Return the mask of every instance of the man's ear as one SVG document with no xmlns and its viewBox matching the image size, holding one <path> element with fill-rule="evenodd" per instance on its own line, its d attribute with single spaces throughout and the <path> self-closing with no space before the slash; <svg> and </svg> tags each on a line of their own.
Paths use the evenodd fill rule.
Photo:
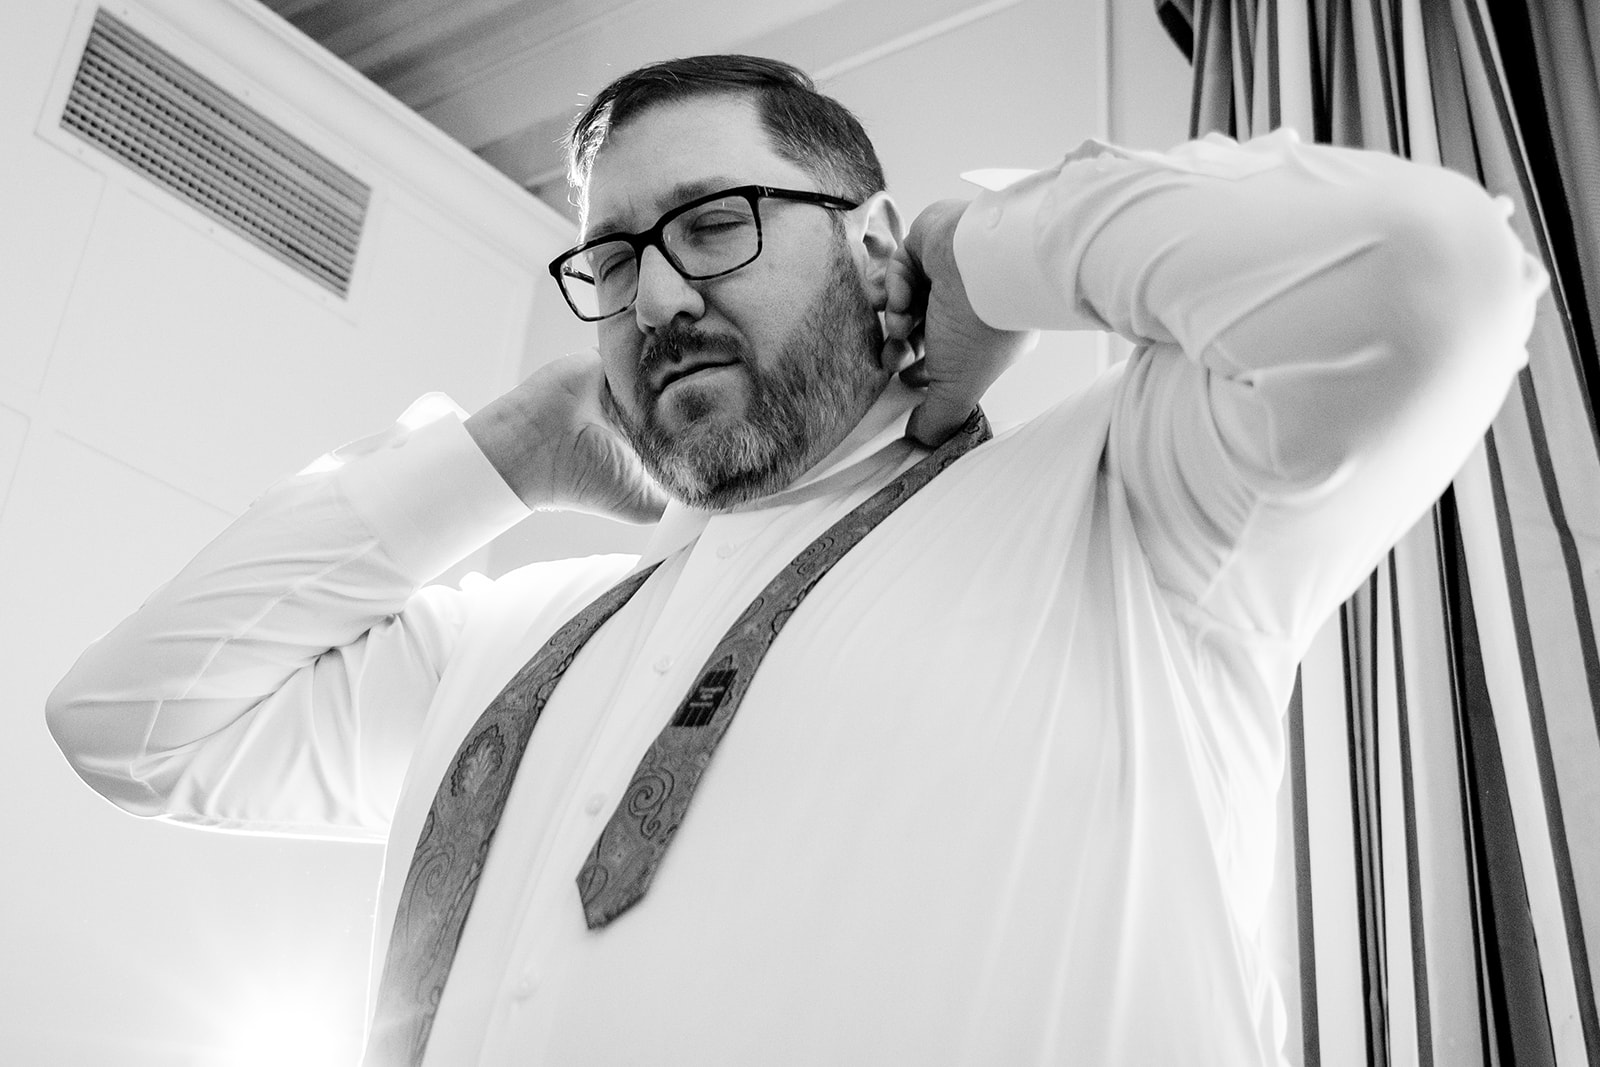
<svg viewBox="0 0 1600 1067">
<path fill-rule="evenodd" d="M 852 256 L 871 304 L 876 310 L 883 310 L 887 300 L 886 279 L 890 262 L 904 235 L 902 216 L 892 197 L 887 192 L 879 191 L 846 214 L 846 231 Z"/>
</svg>

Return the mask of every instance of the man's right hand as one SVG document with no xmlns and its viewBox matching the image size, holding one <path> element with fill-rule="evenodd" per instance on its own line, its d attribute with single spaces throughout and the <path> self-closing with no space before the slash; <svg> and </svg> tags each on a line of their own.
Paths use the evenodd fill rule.
<svg viewBox="0 0 1600 1067">
<path fill-rule="evenodd" d="M 657 521 L 668 499 L 603 412 L 600 391 L 606 388 L 601 361 L 595 352 L 589 351 L 554 360 L 466 420 L 467 431 L 514 492 L 531 508 L 577 510 L 634 523 Z"/>
</svg>

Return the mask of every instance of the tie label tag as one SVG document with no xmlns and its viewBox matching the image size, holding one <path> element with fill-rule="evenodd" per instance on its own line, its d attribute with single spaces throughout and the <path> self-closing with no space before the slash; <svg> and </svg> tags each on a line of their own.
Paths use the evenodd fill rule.
<svg viewBox="0 0 1600 1067">
<path fill-rule="evenodd" d="M 737 675 L 737 668 L 719 666 L 705 671 L 696 688 L 685 701 L 670 724 L 676 727 L 699 727 L 709 724 L 718 708 L 723 702 Z"/>
</svg>

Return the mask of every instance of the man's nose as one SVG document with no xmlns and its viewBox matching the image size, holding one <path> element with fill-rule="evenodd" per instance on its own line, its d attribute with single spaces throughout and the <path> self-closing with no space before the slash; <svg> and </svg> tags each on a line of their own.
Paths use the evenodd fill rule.
<svg viewBox="0 0 1600 1067">
<path fill-rule="evenodd" d="M 634 309 L 639 330 L 648 333 L 665 326 L 681 313 L 697 321 L 704 313 L 704 303 L 700 292 L 676 270 L 659 249 L 649 246 L 641 254 L 638 269 L 638 286 Z"/>
</svg>

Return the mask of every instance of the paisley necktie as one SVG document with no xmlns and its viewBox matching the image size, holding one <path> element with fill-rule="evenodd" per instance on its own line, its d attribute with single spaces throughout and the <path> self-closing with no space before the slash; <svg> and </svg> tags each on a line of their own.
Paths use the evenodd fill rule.
<svg viewBox="0 0 1600 1067">
<path fill-rule="evenodd" d="M 429 809 L 401 894 L 379 990 L 365 1064 L 370 1067 L 420 1063 L 487 856 L 518 767 L 538 718 L 564 673 L 588 639 L 632 597 L 654 571 L 654 566 L 626 577 L 564 624 L 499 693 L 462 741 Z M 768 583 L 718 643 L 692 688 L 642 760 L 576 880 L 588 927 L 603 927 L 643 896 L 687 810 L 693 791 L 732 720 L 762 658 L 797 607 L 834 564 L 879 523 L 948 466 L 991 435 L 983 413 L 976 410 L 956 434 L 821 534 Z"/>
</svg>

